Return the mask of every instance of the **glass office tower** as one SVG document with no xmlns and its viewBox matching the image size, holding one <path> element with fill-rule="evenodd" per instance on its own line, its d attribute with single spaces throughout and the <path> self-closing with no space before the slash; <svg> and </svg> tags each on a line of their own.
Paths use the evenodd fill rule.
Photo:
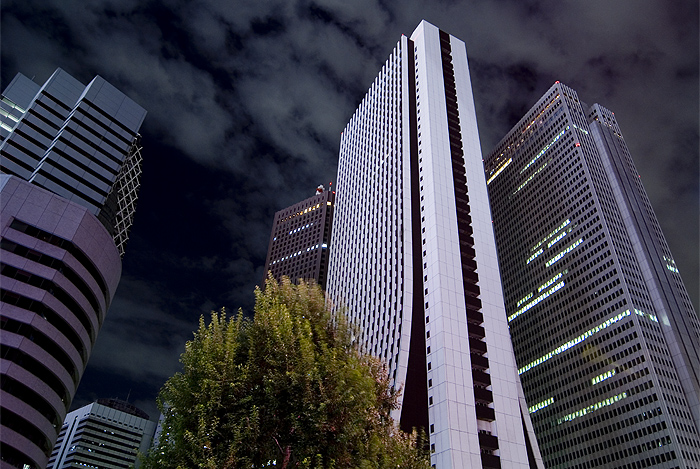
<svg viewBox="0 0 700 469">
<path fill-rule="evenodd" d="M 556 82 L 484 160 L 508 319 L 520 375 L 546 467 L 582 468 L 700 467 L 699 413 L 700 325 L 612 112 L 599 105 L 586 106 L 573 89 Z"/>
<path fill-rule="evenodd" d="M 464 42 L 423 21 L 409 38 L 402 36 L 342 134 L 328 280 L 328 296 L 335 304 L 345 308 L 352 322 L 358 326 L 365 351 L 384 359 L 395 386 L 403 389 L 401 408 L 396 417 L 405 429 L 421 425 L 430 437 L 431 463 L 438 468 L 542 467 L 519 380 L 505 314 L 467 60 Z"/>
</svg>

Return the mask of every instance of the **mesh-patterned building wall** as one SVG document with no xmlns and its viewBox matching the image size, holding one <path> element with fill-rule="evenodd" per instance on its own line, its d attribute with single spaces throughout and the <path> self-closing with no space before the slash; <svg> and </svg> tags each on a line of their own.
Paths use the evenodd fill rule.
<svg viewBox="0 0 700 469">
<path fill-rule="evenodd" d="M 545 464 L 549 467 L 700 467 L 700 441 L 697 434 L 698 350 L 700 331 L 695 314 L 612 113 L 598 105 L 588 108 L 572 89 L 556 82 L 486 158 L 485 165 L 509 323 L 520 374 Z"/>
</svg>

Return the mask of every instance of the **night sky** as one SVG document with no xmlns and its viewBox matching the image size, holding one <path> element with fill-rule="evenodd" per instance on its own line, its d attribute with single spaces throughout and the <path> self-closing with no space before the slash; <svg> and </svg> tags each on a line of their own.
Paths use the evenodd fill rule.
<svg viewBox="0 0 700 469">
<path fill-rule="evenodd" d="M 166 379 L 180 369 L 178 358 L 202 314 L 221 307 L 251 312 L 254 286 L 263 278 L 263 266 L 274 212 L 312 195 L 317 185 L 335 181 L 340 133 L 401 35 L 409 35 L 423 18 L 466 42 L 483 152 L 488 152 L 557 79 L 572 87 L 587 104 L 599 103 L 614 111 L 696 309 L 698 305 L 699 175 L 698 101 L 698 0 L 489 1 L 277 0 L 3 0 L 1 76 L 3 90 L 18 71 L 43 83 L 58 66 L 86 84 L 99 74 L 149 111 L 141 130 L 144 160 L 141 192 L 132 233 L 124 261 L 122 279 L 73 404 L 74 409 L 101 397 L 127 398 L 157 419 L 155 396 Z"/>
</svg>

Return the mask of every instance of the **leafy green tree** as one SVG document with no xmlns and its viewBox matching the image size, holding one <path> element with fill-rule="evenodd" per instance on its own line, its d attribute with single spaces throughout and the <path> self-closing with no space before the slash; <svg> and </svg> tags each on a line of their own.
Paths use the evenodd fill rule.
<svg viewBox="0 0 700 469">
<path fill-rule="evenodd" d="M 284 279 L 279 283 L 268 279 L 264 292 L 257 288 L 254 319 L 245 319 L 241 312 L 236 318 L 227 318 L 225 311 L 213 312 L 209 325 L 201 317 L 198 329 L 182 356 L 183 371 L 168 380 L 159 394 L 158 404 L 165 417 L 160 443 L 144 460 L 143 468 L 249 468 L 272 467 L 293 468 L 428 468 L 429 464 L 422 435 L 402 433 L 389 414 L 397 405 L 397 393 L 392 390 L 384 365 L 378 359 L 359 353 L 354 343 L 352 329 L 341 315 L 331 315 L 320 287 L 302 283 L 297 286 Z"/>
</svg>

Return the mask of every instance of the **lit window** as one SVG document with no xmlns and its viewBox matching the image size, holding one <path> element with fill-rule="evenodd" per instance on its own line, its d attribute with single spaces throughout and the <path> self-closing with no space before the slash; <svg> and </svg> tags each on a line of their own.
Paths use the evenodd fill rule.
<svg viewBox="0 0 700 469">
<path fill-rule="evenodd" d="M 529 413 L 533 414 L 539 410 L 548 406 L 554 402 L 554 399 L 555 398 L 551 397 L 546 400 L 539 403 L 533 406 L 528 408 Z"/>
<path fill-rule="evenodd" d="M 602 323 L 571 340 L 561 345 L 554 350 L 523 367 L 518 370 L 518 374 L 521 374 L 535 367 L 564 352 L 585 340 L 596 333 L 610 326 L 623 319 L 631 314 L 630 310 L 625 311 L 608 319 Z"/>
<path fill-rule="evenodd" d="M 512 157 L 511 157 L 496 169 L 495 173 L 492 175 L 490 177 L 487 181 L 487 185 L 491 183 L 512 161 Z"/>
<path fill-rule="evenodd" d="M 613 368 L 612 370 L 597 376 L 591 380 L 591 384 L 594 385 L 599 383 L 615 375 L 617 373 L 616 372 Z"/>
<path fill-rule="evenodd" d="M 557 420 L 558 424 L 573 420 L 580 417 L 597 410 L 603 407 L 611 405 L 618 401 L 627 397 L 627 393 L 624 392 L 617 395 L 604 400 L 586 407 L 577 411 L 567 415 Z"/>
<path fill-rule="evenodd" d="M 520 171 L 520 175 L 524 172 L 542 156 L 547 150 L 561 138 L 570 127 L 568 126 L 563 130 L 549 143 Z"/>
<path fill-rule="evenodd" d="M 583 240 L 581 237 L 580 239 L 559 253 L 551 259 L 550 260 L 546 262 L 546 266 L 548 267 L 552 265 L 562 258 L 565 255 L 570 252 L 574 249 L 580 244 L 581 244 Z"/>
</svg>

